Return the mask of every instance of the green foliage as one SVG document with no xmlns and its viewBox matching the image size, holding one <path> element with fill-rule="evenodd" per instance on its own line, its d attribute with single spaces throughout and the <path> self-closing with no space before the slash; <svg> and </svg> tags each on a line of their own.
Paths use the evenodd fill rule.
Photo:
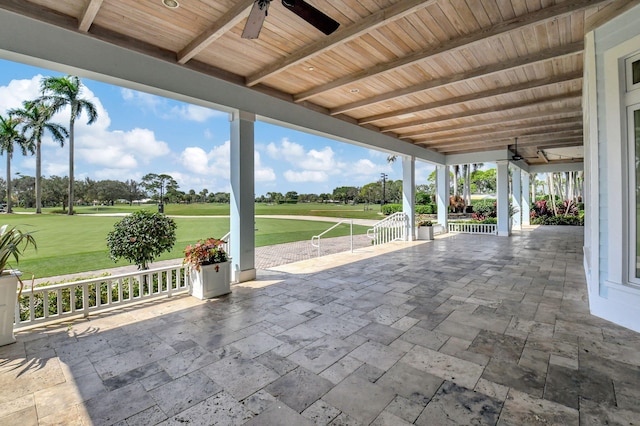
<svg viewBox="0 0 640 426">
<path fill-rule="evenodd" d="M 107 244 L 111 259 L 115 261 L 122 258 L 134 263 L 141 269 L 148 269 L 148 263 L 152 261 L 162 253 L 171 249 L 176 241 L 176 224 L 174 220 L 160 213 L 154 213 L 144 210 L 140 210 L 124 218 L 114 225 L 114 230 L 107 234 Z"/>
<path fill-rule="evenodd" d="M 496 200 L 492 199 L 483 199 L 481 200 L 477 200 L 472 203 L 473 209 L 474 214 L 478 217 L 488 218 L 496 216 Z"/>
<path fill-rule="evenodd" d="M 532 224 L 541 225 L 559 225 L 580 226 L 584 226 L 584 216 L 564 215 L 558 215 L 556 216 L 544 216 L 536 217 L 532 219 Z"/>
<path fill-rule="evenodd" d="M 16 267 L 19 262 L 24 250 L 31 245 L 35 248 L 37 248 L 35 240 L 30 233 L 25 233 L 15 228 L 5 224 L 0 229 L 0 273 L 5 271 L 10 258 L 13 258 L 16 262 Z"/>
<path fill-rule="evenodd" d="M 418 214 L 436 214 L 437 212 L 437 205 L 432 203 L 427 203 L 429 204 L 421 205 L 416 205 L 415 208 L 415 213 Z"/>
<path fill-rule="evenodd" d="M 402 204 L 386 204 L 381 207 L 381 212 L 385 215 L 390 215 L 397 212 L 401 212 L 402 210 Z"/>
<path fill-rule="evenodd" d="M 424 205 L 415 205 L 415 214 L 437 214 L 437 206 L 431 203 Z M 381 212 L 385 215 L 390 215 L 394 213 L 403 211 L 403 207 L 402 204 L 386 204 L 381 207 Z"/>
</svg>

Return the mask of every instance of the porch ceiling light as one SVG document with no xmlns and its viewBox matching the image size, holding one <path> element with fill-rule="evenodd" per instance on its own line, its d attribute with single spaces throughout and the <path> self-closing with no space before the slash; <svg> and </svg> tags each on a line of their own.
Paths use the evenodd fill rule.
<svg viewBox="0 0 640 426">
<path fill-rule="evenodd" d="M 179 5 L 178 1 L 174 0 L 162 0 L 162 2 L 166 7 L 171 9 L 175 9 L 179 7 Z"/>
</svg>

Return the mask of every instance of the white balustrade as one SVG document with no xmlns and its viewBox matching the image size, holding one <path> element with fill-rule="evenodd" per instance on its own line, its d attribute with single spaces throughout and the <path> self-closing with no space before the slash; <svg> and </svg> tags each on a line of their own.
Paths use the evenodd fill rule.
<svg viewBox="0 0 640 426">
<path fill-rule="evenodd" d="M 27 281 L 16 306 L 14 330 L 18 330 L 42 325 L 73 317 L 84 316 L 133 303 L 137 303 L 160 297 L 169 297 L 174 294 L 186 292 L 188 284 L 186 267 L 180 264 L 172 266 L 138 271 L 130 273 L 95 278 L 78 281 L 32 288 Z"/>
<path fill-rule="evenodd" d="M 497 235 L 497 224 L 469 223 L 449 223 L 448 226 L 449 232 L 454 233 L 482 234 L 491 235 Z"/>
<path fill-rule="evenodd" d="M 396 212 L 376 224 L 367 231 L 367 235 L 372 241 L 374 245 L 384 244 L 393 241 L 407 241 L 408 217 L 404 212 Z"/>
</svg>

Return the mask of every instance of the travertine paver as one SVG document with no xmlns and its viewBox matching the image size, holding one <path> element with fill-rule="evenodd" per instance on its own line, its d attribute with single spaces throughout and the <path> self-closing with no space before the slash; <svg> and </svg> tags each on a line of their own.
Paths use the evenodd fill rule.
<svg viewBox="0 0 640 426">
<path fill-rule="evenodd" d="M 509 238 L 463 235 L 447 236 L 431 242 L 396 243 L 282 265 L 295 247 L 271 249 L 275 266 L 258 272 L 257 281 L 235 285 L 230 296 L 204 302 L 184 295 L 17 334 L 18 343 L 0 348 L 0 424 L 116 425 L 120 426 L 198 424 L 311 425 L 498 424 L 503 425 L 556 424 L 569 425 L 632 424 L 640 417 L 640 335 L 590 315 L 582 268 L 582 228 L 547 227 L 526 229 Z"/>
</svg>

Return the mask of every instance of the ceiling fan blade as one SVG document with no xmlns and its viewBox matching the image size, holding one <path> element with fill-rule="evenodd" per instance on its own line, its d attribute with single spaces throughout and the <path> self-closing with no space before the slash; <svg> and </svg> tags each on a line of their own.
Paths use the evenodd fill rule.
<svg viewBox="0 0 640 426">
<path fill-rule="evenodd" d="M 302 0 L 282 0 L 282 4 L 288 9 L 315 27 L 326 35 L 333 33 L 338 28 L 340 24 L 336 21 L 311 5 Z"/>
<path fill-rule="evenodd" d="M 257 39 L 262 28 L 265 19 L 268 13 L 269 1 L 264 1 L 256 0 L 253 5 L 250 13 L 248 17 L 242 34 L 242 38 L 249 39 Z"/>
</svg>

